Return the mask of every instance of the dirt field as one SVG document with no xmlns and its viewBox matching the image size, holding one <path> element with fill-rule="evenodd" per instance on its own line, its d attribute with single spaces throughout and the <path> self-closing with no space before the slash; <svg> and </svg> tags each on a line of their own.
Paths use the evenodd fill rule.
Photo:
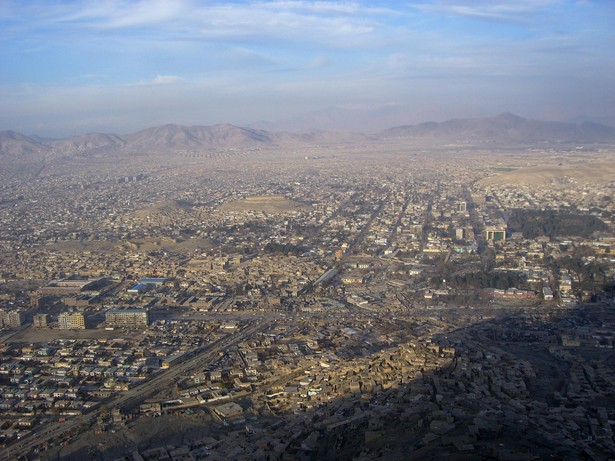
<svg viewBox="0 0 615 461">
<path fill-rule="evenodd" d="M 220 208 L 225 211 L 257 211 L 273 213 L 282 213 L 292 211 L 299 211 L 306 208 L 308 206 L 279 196 L 273 196 L 269 197 L 265 196 L 260 197 L 250 197 L 246 199 L 227 203 Z"/>
<path fill-rule="evenodd" d="M 120 329 L 117 329 L 112 331 L 101 329 L 70 330 L 48 329 L 36 329 L 30 326 L 24 330 L 10 337 L 6 342 L 9 343 L 42 343 L 58 339 L 108 339 L 125 338 L 128 334 Z"/>
<path fill-rule="evenodd" d="M 487 178 L 481 181 L 484 185 L 519 184 L 522 185 L 553 185 L 559 182 L 564 183 L 572 180 L 578 183 L 585 183 L 589 184 L 606 183 L 612 181 L 615 176 L 615 161 L 588 162 L 580 161 L 573 162 L 565 162 L 527 167 L 524 167 Z"/>
</svg>

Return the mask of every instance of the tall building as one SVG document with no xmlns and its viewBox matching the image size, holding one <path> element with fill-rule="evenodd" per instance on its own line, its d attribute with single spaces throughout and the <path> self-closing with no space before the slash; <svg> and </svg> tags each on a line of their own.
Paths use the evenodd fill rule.
<svg viewBox="0 0 615 461">
<path fill-rule="evenodd" d="M 23 313 L 18 311 L 0 311 L 0 327 L 7 328 L 15 328 L 20 327 L 23 323 L 24 319 L 23 317 Z"/>
<path fill-rule="evenodd" d="M 58 319 L 59 329 L 67 330 L 72 329 L 85 329 L 85 318 L 83 314 L 79 313 L 71 313 L 66 312 L 59 314 Z"/>
<path fill-rule="evenodd" d="M 506 240 L 506 227 L 486 227 L 485 230 L 485 238 L 487 241 L 491 241 L 495 242 L 502 241 L 502 242 Z"/>
<path fill-rule="evenodd" d="M 127 327 L 131 328 L 147 326 L 149 322 L 148 311 L 141 309 L 111 309 L 105 313 L 105 322 L 108 326 Z"/>
<path fill-rule="evenodd" d="M 48 314 L 36 314 L 34 315 L 33 316 L 33 327 L 38 328 L 43 328 L 48 327 Z"/>
</svg>

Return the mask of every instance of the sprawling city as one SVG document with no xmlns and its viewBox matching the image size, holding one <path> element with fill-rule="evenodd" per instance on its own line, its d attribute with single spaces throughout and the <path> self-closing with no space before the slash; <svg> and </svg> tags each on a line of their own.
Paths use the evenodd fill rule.
<svg viewBox="0 0 615 461">
<path fill-rule="evenodd" d="M 0 461 L 615 461 L 615 9 L 611 0 L 0 0 Z"/>
<path fill-rule="evenodd" d="M 28 163 L 6 176 L 0 188 L 2 351 L 0 362 L 0 412 L 2 459 L 228 460 L 409 459 L 531 459 L 542 458 L 606 460 L 614 452 L 615 388 L 615 263 L 613 147 L 605 144 L 498 147 L 458 144 L 422 147 L 402 137 L 363 145 L 345 142 L 322 146 L 193 149 L 127 156 L 75 145 L 70 158 L 52 158 L 60 147 L 53 143 L 36 169 Z M 183 139 L 188 128 L 166 126 L 165 138 Z M 511 114 L 494 118 L 509 123 Z M 161 141 L 149 133 L 153 147 Z"/>
</svg>

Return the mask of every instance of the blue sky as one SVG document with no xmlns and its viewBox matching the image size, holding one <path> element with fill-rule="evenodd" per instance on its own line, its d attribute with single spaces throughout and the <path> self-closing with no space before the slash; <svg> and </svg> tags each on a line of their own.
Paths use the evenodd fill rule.
<svg viewBox="0 0 615 461">
<path fill-rule="evenodd" d="M 167 122 L 198 126 L 225 122 L 244 126 L 260 120 L 277 121 L 332 106 L 361 109 L 389 105 L 404 108 L 402 124 L 459 117 L 491 116 L 507 110 L 532 119 L 569 120 L 583 116 L 613 124 L 615 120 L 615 3 L 611 0 L 505 0 L 333 1 L 276 0 L 219 2 L 190 0 L 0 1 L 0 128 L 47 136 L 63 136 L 95 131 L 125 133 Z"/>
</svg>

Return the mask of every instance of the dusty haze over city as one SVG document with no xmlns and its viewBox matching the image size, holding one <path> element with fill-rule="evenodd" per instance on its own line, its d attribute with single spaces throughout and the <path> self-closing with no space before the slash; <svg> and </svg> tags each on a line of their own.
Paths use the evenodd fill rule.
<svg viewBox="0 0 615 461">
<path fill-rule="evenodd" d="M 494 460 L 579 459 L 605 461 L 615 453 L 615 86 L 614 10 L 610 2 L 565 0 L 357 2 L 317 1 L 0 1 L 0 425 L 0 460 L 184 460 Z"/>
</svg>

